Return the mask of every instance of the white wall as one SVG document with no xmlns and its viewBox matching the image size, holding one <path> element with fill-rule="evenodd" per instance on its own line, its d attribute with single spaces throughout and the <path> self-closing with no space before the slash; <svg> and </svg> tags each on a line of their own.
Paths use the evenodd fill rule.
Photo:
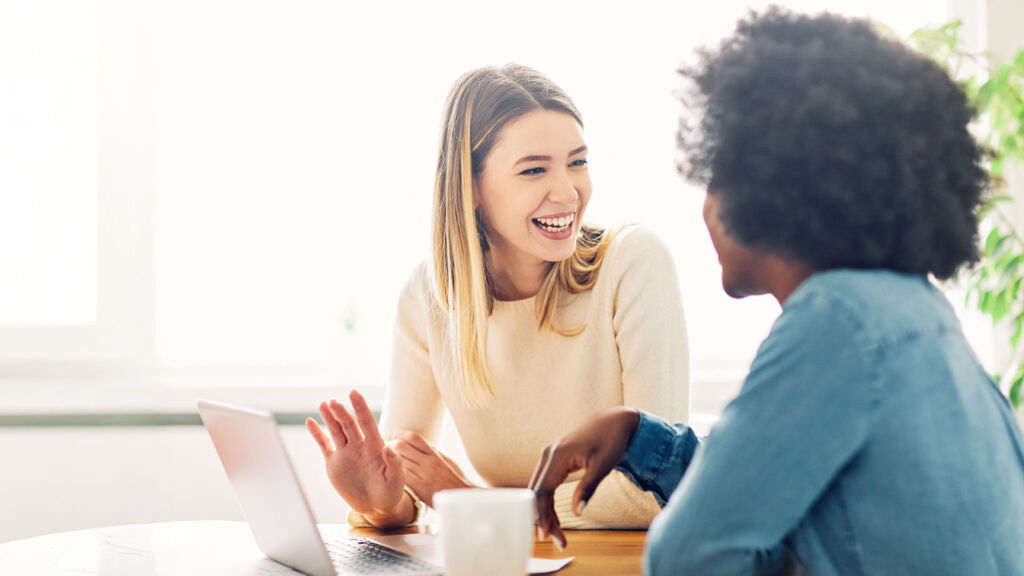
<svg viewBox="0 0 1024 576">
<path fill-rule="evenodd" d="M 0 428 L 0 542 L 48 533 L 97 526 L 159 521 L 206 519 L 239 520 L 243 518 L 205 428 L 198 426 L 170 426 L 166 427 L 22 428 Z M 348 509 L 325 478 L 321 454 L 302 427 L 282 427 L 282 435 L 316 518 L 322 522 L 344 522 Z"/>
</svg>

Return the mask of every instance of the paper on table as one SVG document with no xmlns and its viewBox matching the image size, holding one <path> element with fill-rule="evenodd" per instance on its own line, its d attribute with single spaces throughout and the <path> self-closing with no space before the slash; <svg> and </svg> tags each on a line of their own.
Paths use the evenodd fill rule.
<svg viewBox="0 0 1024 576">
<path fill-rule="evenodd" d="M 440 545 L 440 541 L 436 536 L 429 534 L 407 534 L 399 535 L 373 536 L 369 538 L 379 543 L 399 550 L 436 565 L 443 566 L 443 552 Z M 552 559 L 530 558 L 527 564 L 528 574 L 545 574 L 555 572 L 561 569 L 574 559 L 574 556 L 560 559 Z"/>
<path fill-rule="evenodd" d="M 532 575 L 537 574 L 545 574 L 555 572 L 561 569 L 574 559 L 574 557 L 569 557 L 557 559 L 544 559 L 532 557 L 528 559 L 527 565 L 528 573 Z"/>
</svg>

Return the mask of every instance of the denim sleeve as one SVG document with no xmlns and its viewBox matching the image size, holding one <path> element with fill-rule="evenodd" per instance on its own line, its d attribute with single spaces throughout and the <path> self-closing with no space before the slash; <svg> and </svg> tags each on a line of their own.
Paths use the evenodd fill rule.
<svg viewBox="0 0 1024 576">
<path fill-rule="evenodd" d="M 726 407 L 721 418 L 694 456 L 680 484 L 649 531 L 644 558 L 644 574 L 773 574 L 794 560 L 785 542 L 844 466 L 855 456 L 866 441 L 877 407 L 876 381 L 865 356 L 869 348 L 859 341 L 859 317 L 841 303 L 812 292 L 787 305 L 759 350 L 739 396 Z"/>
<path fill-rule="evenodd" d="M 652 493 L 660 506 L 664 507 L 670 496 L 677 486 L 690 463 L 699 445 L 699 439 L 686 424 L 673 425 L 658 417 L 640 410 L 640 424 L 627 448 L 627 452 L 617 468 L 641 488 Z"/>
</svg>

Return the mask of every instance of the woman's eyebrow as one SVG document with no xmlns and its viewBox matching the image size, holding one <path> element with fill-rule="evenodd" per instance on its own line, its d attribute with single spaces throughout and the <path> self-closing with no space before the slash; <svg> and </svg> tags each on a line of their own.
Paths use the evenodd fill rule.
<svg viewBox="0 0 1024 576">
<path fill-rule="evenodd" d="M 551 161 L 553 157 L 546 155 L 529 155 L 521 158 L 515 162 L 513 166 L 516 166 L 522 163 L 537 161 Z M 574 156 L 587 151 L 589 149 L 585 144 L 569 152 L 568 156 Z"/>
<path fill-rule="evenodd" d="M 521 158 L 515 162 L 514 166 L 527 162 L 540 161 L 550 161 L 552 160 L 551 156 L 543 155 L 529 155 Z"/>
</svg>

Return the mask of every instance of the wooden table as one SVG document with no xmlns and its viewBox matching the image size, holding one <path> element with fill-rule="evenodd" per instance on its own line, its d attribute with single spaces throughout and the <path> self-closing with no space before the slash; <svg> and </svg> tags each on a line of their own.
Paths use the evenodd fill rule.
<svg viewBox="0 0 1024 576">
<path fill-rule="evenodd" d="M 641 559 L 646 535 L 646 531 L 566 530 L 568 545 L 565 551 L 559 552 L 550 540 L 535 543 L 534 556 L 544 558 L 560 558 L 575 555 L 574 561 L 556 574 L 560 576 L 607 575 L 642 575 Z"/>
<path fill-rule="evenodd" d="M 555 573 L 559 576 L 625 576 L 642 574 L 642 555 L 647 531 L 635 530 L 565 530 L 568 543 L 566 550 L 559 552 L 550 539 L 535 542 L 533 556 L 540 558 L 563 558 L 573 556 L 574 560 L 564 568 Z M 378 535 L 402 533 L 437 533 L 436 527 L 418 527 L 386 532 L 362 528 L 347 530 L 347 534 L 371 537 Z"/>
<path fill-rule="evenodd" d="M 243 522 L 207 521 L 183 521 L 107 527 L 53 534 L 0 544 L 0 576 L 26 574 L 60 576 L 167 576 L 172 575 L 205 576 L 248 576 L 296 574 L 263 556 L 257 548 L 247 525 Z M 572 562 L 555 574 L 563 576 L 605 575 L 626 576 L 641 573 L 641 557 L 646 533 L 642 531 L 567 531 L 568 548 L 560 553 L 550 541 L 536 542 L 534 556 L 544 558 L 576 557 Z M 325 537 L 379 535 L 385 532 L 330 525 L 320 525 Z M 434 528 L 419 528 L 405 531 L 434 533 Z"/>
</svg>

